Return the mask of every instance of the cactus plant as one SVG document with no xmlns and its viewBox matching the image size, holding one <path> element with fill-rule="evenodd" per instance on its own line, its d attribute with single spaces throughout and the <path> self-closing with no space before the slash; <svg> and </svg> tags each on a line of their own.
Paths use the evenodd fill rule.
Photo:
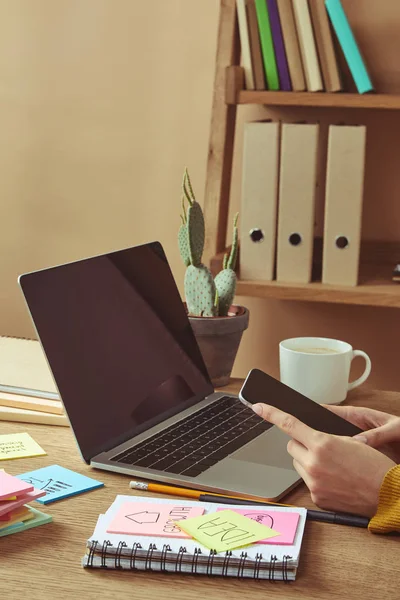
<svg viewBox="0 0 400 600">
<path fill-rule="evenodd" d="M 183 191 L 182 204 L 181 224 L 178 234 L 178 243 L 181 256 L 186 268 L 184 287 L 187 307 L 189 315 L 204 317 L 226 316 L 235 296 L 237 280 L 235 270 L 237 258 L 238 243 L 237 214 L 235 215 L 233 229 L 233 239 L 230 254 L 224 255 L 223 268 L 214 279 L 212 274 L 208 267 L 201 262 L 204 247 L 205 233 L 204 217 L 200 204 L 196 201 L 187 168 L 185 169 L 182 187 Z M 189 204 L 186 210 L 185 200 Z"/>
</svg>

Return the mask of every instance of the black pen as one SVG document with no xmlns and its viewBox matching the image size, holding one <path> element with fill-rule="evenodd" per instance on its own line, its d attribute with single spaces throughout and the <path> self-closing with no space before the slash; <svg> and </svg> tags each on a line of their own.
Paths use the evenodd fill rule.
<svg viewBox="0 0 400 600">
<path fill-rule="evenodd" d="M 313 521 L 317 521 L 342 525 L 366 528 L 368 527 L 369 519 L 366 517 L 348 514 L 323 511 L 317 510 L 307 509 L 307 518 Z M 198 500 L 204 502 L 208 502 L 221 504 L 242 505 L 247 505 L 251 504 L 263 506 L 274 506 L 278 507 L 282 505 L 271 503 L 272 502 L 265 503 L 258 501 L 246 500 L 235 498 L 229 498 L 221 496 L 205 494 L 199 494 Z"/>
</svg>

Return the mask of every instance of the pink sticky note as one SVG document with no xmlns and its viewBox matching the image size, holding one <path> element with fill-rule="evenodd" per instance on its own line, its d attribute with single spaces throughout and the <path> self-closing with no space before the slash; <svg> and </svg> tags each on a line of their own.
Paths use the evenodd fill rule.
<svg viewBox="0 0 400 600">
<path fill-rule="evenodd" d="M 229 507 L 229 509 L 242 515 L 252 519 L 261 524 L 269 527 L 280 533 L 280 535 L 272 538 L 262 540 L 256 543 L 264 544 L 285 545 L 283 544 L 289 545 L 293 544 L 300 515 L 294 512 L 272 511 L 268 512 L 268 510 L 255 510 L 237 509 L 234 507 Z M 217 511 L 226 510 L 220 507 Z"/>
<path fill-rule="evenodd" d="M 7 514 L 8 512 L 16 509 L 23 505 L 39 498 L 45 496 L 46 492 L 42 490 L 34 489 L 28 492 L 22 496 L 19 497 L 15 500 L 7 502 L 2 502 L 0 506 L 0 516 Z"/>
<path fill-rule="evenodd" d="M 20 496 L 25 493 L 34 490 L 33 485 L 29 484 L 22 480 L 9 474 L 4 471 L 0 471 L 0 500 L 3 500 L 13 496 Z"/>
<path fill-rule="evenodd" d="M 200 507 L 194 507 L 182 505 L 178 502 L 175 504 L 166 504 L 131 502 L 124 502 L 106 529 L 108 533 L 131 534 L 168 537 L 189 538 L 191 537 L 181 530 L 174 521 L 182 520 L 202 515 L 204 513 L 204 509 Z"/>
</svg>

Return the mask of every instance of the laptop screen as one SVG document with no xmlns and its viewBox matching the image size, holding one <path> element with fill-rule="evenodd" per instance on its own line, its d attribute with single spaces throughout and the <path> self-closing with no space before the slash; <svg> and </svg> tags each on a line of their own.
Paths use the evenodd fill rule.
<svg viewBox="0 0 400 600">
<path fill-rule="evenodd" d="M 184 409 L 213 392 L 213 388 L 192 330 L 184 306 L 162 247 L 159 242 L 155 242 L 22 275 L 19 279 L 20 284 L 83 457 L 88 462 L 94 455 L 107 450 Z"/>
</svg>

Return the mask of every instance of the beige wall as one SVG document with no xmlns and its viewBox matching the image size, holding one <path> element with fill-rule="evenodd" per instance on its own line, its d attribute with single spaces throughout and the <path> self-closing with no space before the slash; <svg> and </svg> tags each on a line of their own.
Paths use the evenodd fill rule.
<svg viewBox="0 0 400 600">
<path fill-rule="evenodd" d="M 0 334 L 34 336 L 17 283 L 19 273 L 158 238 L 164 245 L 181 291 L 184 271 L 177 249 L 176 235 L 179 223 L 181 177 L 187 164 L 199 201 L 203 203 L 219 6 L 218 0 L 154 0 L 150 2 L 125 0 L 0 0 L 0 178 L 1 202 L 0 269 Z M 374 364 L 371 384 L 384 388 L 400 389 L 397 349 L 400 313 L 396 310 L 342 307 L 237 298 L 251 308 L 251 323 L 239 352 L 234 374 L 242 377 L 255 365 L 277 375 L 277 344 L 280 338 L 300 334 L 339 336 L 370 353 Z M 379 160 L 366 202 L 365 229 L 369 237 L 399 238 L 400 212 L 392 212 L 398 185 L 388 171 L 399 156 L 383 149 L 398 147 L 399 125 L 398 115 L 384 115 L 382 120 L 369 112 L 375 139 L 380 142 L 369 159 L 371 164 Z M 238 126 L 231 209 L 239 206 L 241 138 Z M 240 110 L 240 121 L 265 113 L 262 109 Z"/>
</svg>

